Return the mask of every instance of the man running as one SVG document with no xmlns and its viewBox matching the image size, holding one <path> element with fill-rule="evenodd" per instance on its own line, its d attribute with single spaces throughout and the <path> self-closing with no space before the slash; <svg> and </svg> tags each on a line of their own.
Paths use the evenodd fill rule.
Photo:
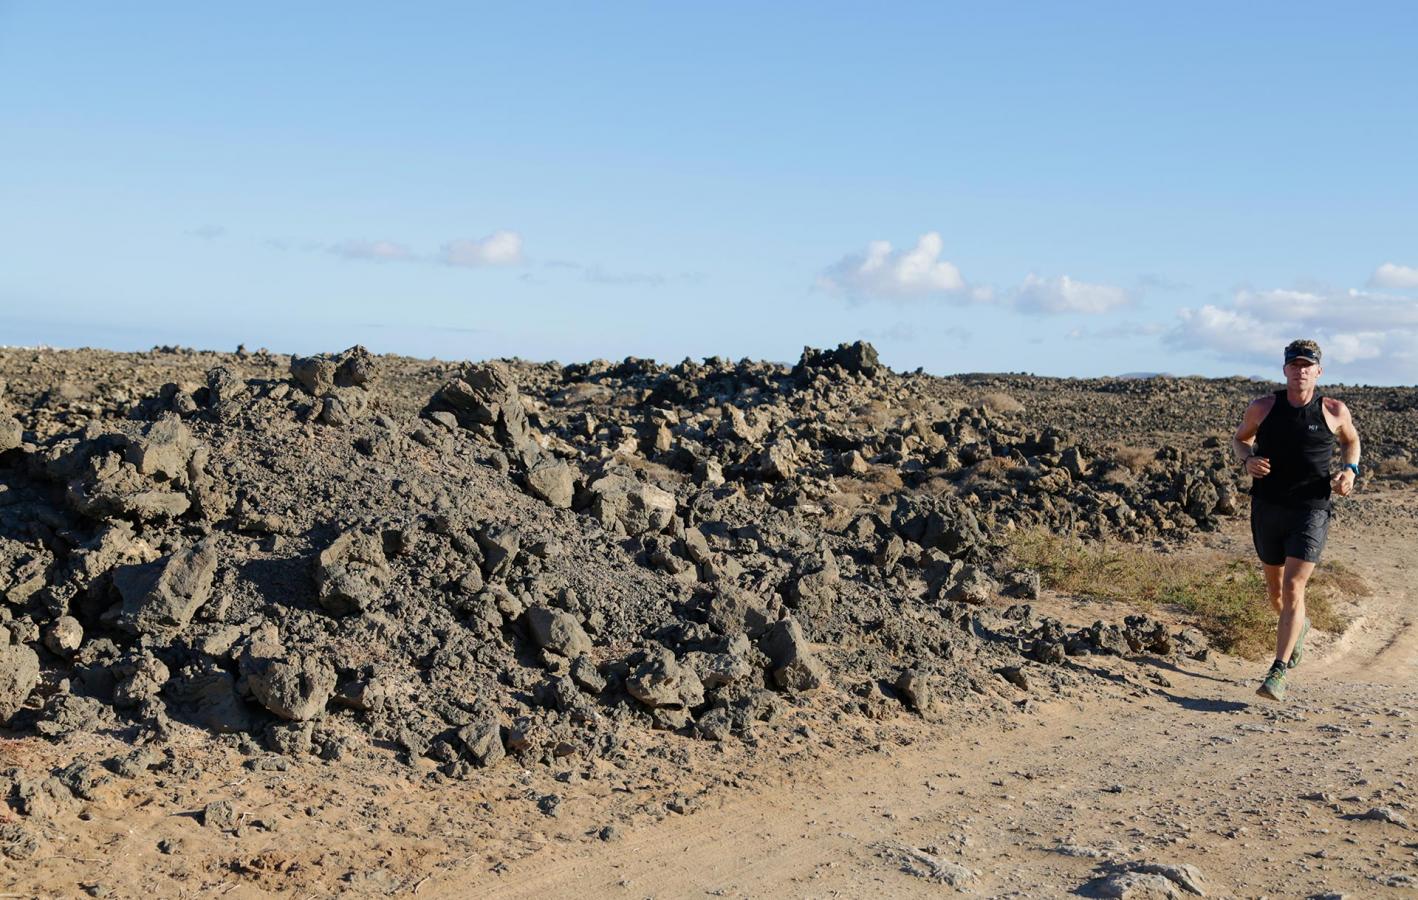
<svg viewBox="0 0 1418 900">
<path fill-rule="evenodd" d="M 1285 388 L 1251 402 L 1232 441 L 1235 454 L 1253 480 L 1251 492 L 1251 528 L 1255 549 L 1263 565 L 1268 599 L 1279 616 L 1275 659 L 1257 694 L 1278 701 L 1285 697 L 1287 669 L 1299 665 L 1310 623 L 1305 613 L 1305 588 L 1323 549 L 1329 527 L 1331 491 L 1345 497 L 1351 492 L 1359 471 L 1360 441 L 1345 403 L 1318 395 L 1315 384 L 1322 373 L 1320 347 L 1312 340 L 1295 340 L 1284 349 Z M 1332 477 L 1330 471 L 1336 439 L 1341 449 L 1342 467 Z"/>
</svg>

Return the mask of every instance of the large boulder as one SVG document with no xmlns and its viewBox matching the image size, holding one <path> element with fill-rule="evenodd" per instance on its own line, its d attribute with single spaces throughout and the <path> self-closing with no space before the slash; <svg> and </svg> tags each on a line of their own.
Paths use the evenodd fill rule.
<svg viewBox="0 0 1418 900">
<path fill-rule="evenodd" d="M 0 724 L 5 724 L 21 708 L 39 680 L 39 662 L 37 654 L 30 648 L 22 644 L 0 646 Z"/>
<path fill-rule="evenodd" d="M 191 547 L 147 564 L 119 566 L 113 570 L 113 583 L 123 601 L 117 620 L 117 626 L 135 634 L 174 635 L 188 625 L 196 612 L 209 598 L 217 561 L 215 545 L 209 537 Z"/>
<path fill-rule="evenodd" d="M 607 529 L 619 528 L 629 535 L 658 532 L 664 529 L 675 516 L 676 504 L 674 496 L 665 490 L 624 475 L 611 474 L 602 477 L 591 484 L 589 490 L 592 497 L 591 514 Z"/>
<path fill-rule="evenodd" d="M 460 378 L 452 379 L 440 388 L 429 401 L 425 413 L 444 411 L 453 413 L 461 427 L 492 438 L 512 450 L 524 464 L 530 465 L 538 456 L 540 450 L 525 412 L 517 386 L 507 366 L 498 361 L 469 366 Z"/>
<path fill-rule="evenodd" d="M 840 368 L 850 373 L 873 376 L 882 368 L 877 351 L 871 344 L 863 341 L 858 341 L 850 344 L 842 343 L 834 350 L 821 350 L 805 347 L 798 363 L 794 370 L 795 374 L 804 374 L 814 369 Z"/>
<path fill-rule="evenodd" d="M 336 388 L 370 388 L 375 378 L 377 365 L 375 357 L 363 346 L 357 345 L 337 354 L 324 354 L 308 357 L 293 356 L 290 362 L 291 377 L 303 390 L 315 397 L 323 397 Z"/>
</svg>

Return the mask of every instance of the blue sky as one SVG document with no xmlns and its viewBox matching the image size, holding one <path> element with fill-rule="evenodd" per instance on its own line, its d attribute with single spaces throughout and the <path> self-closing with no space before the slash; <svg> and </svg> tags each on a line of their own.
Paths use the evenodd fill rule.
<svg viewBox="0 0 1418 900">
<path fill-rule="evenodd" d="M 157 344 L 311 352 L 362 342 L 374 350 L 451 358 L 748 357 L 794 361 L 802 348 L 868 337 L 893 367 L 1089 376 L 1132 371 L 1278 375 L 1280 346 L 1294 336 L 1317 336 L 1327 348 L 1326 381 L 1418 383 L 1418 4 L 1246 3 L 741 4 L 201 3 L 0 2 L 0 343 L 145 349 Z"/>
</svg>

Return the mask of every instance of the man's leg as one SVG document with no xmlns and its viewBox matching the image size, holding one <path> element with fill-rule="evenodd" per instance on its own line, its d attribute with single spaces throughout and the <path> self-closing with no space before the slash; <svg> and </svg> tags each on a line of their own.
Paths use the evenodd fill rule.
<svg viewBox="0 0 1418 900">
<path fill-rule="evenodd" d="M 1305 620 L 1305 592 L 1308 581 L 1315 567 L 1315 563 L 1292 557 L 1287 557 L 1281 574 L 1280 617 L 1278 626 L 1275 659 L 1283 663 L 1288 662 Z"/>
<path fill-rule="evenodd" d="M 1277 615 L 1283 613 L 1282 598 L 1282 578 L 1284 569 L 1284 565 L 1271 565 L 1263 564 L 1263 570 L 1268 601 Z"/>
</svg>

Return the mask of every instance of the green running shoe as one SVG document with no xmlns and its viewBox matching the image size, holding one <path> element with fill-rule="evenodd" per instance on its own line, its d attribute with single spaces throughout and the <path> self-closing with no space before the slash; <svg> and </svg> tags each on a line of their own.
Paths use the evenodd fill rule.
<svg viewBox="0 0 1418 900">
<path fill-rule="evenodd" d="M 1287 668 L 1292 669 L 1298 667 L 1303 658 L 1303 645 L 1311 625 L 1310 619 L 1308 617 L 1304 620 L 1302 629 L 1298 637 L 1289 659 Z"/>
<path fill-rule="evenodd" d="M 1286 689 L 1286 670 L 1283 664 L 1277 662 L 1272 667 L 1257 692 L 1259 696 L 1278 701 L 1283 701 Z"/>
</svg>

